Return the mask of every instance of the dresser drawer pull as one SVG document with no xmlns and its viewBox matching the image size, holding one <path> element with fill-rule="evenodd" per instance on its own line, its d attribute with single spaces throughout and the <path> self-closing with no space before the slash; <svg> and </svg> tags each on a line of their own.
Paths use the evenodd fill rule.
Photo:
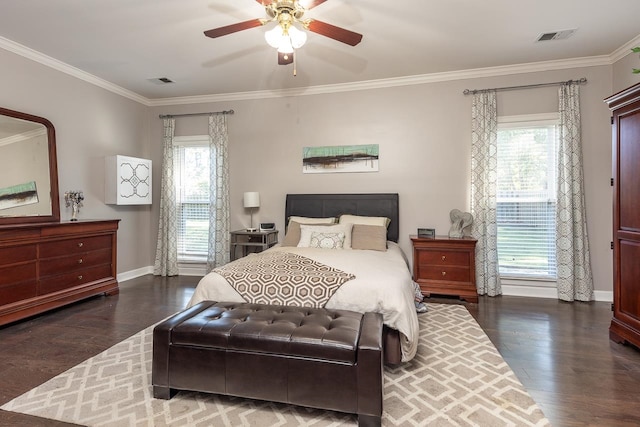
<svg viewBox="0 0 640 427">
<path fill-rule="evenodd" d="M 442 276 L 446 276 L 446 271 L 442 271 Z"/>
<path fill-rule="evenodd" d="M 81 257 L 78 261 L 78 264 L 82 264 L 83 263 L 83 259 Z"/>
<path fill-rule="evenodd" d="M 83 242 L 79 242 L 78 245 L 78 247 L 83 247 Z"/>
<path fill-rule="evenodd" d="M 445 261 L 446 260 L 446 256 L 444 254 L 442 257 L 442 261 Z"/>
<path fill-rule="evenodd" d="M 78 277 L 78 280 L 82 280 L 83 278 L 82 274 L 81 276 L 80 274 Z"/>
</svg>

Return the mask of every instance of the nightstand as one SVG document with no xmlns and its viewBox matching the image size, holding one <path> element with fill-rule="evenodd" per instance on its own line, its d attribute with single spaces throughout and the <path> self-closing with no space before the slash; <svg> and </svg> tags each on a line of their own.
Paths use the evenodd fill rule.
<svg viewBox="0 0 640 427">
<path fill-rule="evenodd" d="M 423 293 L 427 296 L 431 294 L 453 295 L 472 303 L 478 303 L 475 275 L 475 252 L 476 240 L 472 238 L 450 238 L 446 236 L 437 236 L 433 238 L 410 236 L 413 246 L 413 271 L 414 279 L 419 285 Z"/>
<path fill-rule="evenodd" d="M 254 231 L 239 230 L 230 232 L 230 260 L 233 261 L 250 253 L 260 252 L 273 246 L 278 243 L 278 230 L 264 231 Z M 238 250 L 242 254 L 238 257 Z"/>
</svg>

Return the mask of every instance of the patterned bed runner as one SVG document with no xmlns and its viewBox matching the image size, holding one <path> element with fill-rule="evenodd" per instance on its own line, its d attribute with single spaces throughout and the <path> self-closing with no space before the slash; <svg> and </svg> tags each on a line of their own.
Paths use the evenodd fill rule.
<svg viewBox="0 0 640 427">
<path fill-rule="evenodd" d="M 266 304 L 292 305 L 308 307 L 323 307 L 339 287 L 344 283 L 356 277 L 355 276 L 299 255 L 285 252 L 267 252 L 256 254 L 252 254 L 224 266 L 212 270 L 225 278 L 236 291 L 248 302 Z"/>
</svg>

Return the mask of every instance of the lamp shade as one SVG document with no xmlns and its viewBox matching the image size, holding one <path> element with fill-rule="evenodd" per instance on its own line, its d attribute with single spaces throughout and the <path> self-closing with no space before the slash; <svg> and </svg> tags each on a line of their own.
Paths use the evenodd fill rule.
<svg viewBox="0 0 640 427">
<path fill-rule="evenodd" d="M 259 192 L 245 192 L 243 196 L 243 203 L 245 208 L 255 208 L 260 206 L 260 201 Z"/>
</svg>

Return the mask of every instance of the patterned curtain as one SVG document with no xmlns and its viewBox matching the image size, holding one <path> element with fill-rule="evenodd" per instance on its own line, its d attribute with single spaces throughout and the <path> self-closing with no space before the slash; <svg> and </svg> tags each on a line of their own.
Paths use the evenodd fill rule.
<svg viewBox="0 0 640 427">
<path fill-rule="evenodd" d="M 174 177 L 174 168 L 175 154 L 173 142 L 175 126 L 175 120 L 171 118 L 163 120 L 163 156 L 161 186 L 160 214 L 157 243 L 156 255 L 154 267 L 154 275 L 169 276 L 178 275 L 177 248 L 177 226 L 176 191 Z"/>
<path fill-rule="evenodd" d="M 594 295 L 586 221 L 586 210 L 584 196 L 579 98 L 579 85 L 572 83 L 560 85 L 559 94 L 560 126 L 557 156 L 558 161 L 557 169 L 556 247 L 557 269 L 557 282 L 558 298 L 565 301 L 591 301 Z"/>
<path fill-rule="evenodd" d="M 471 209 L 474 219 L 472 235 L 477 239 L 476 252 L 476 278 L 478 293 L 482 295 L 496 296 L 502 294 L 498 265 L 497 236 L 497 221 L 496 217 L 497 201 L 497 111 L 496 91 L 485 91 L 473 95 L 472 106 L 471 191 Z"/>
<path fill-rule="evenodd" d="M 230 261 L 230 247 L 229 234 L 230 230 L 229 191 L 228 147 L 227 119 L 225 114 L 209 115 L 210 172 L 210 204 L 209 227 L 209 237 L 207 263 L 207 272 Z"/>
</svg>

